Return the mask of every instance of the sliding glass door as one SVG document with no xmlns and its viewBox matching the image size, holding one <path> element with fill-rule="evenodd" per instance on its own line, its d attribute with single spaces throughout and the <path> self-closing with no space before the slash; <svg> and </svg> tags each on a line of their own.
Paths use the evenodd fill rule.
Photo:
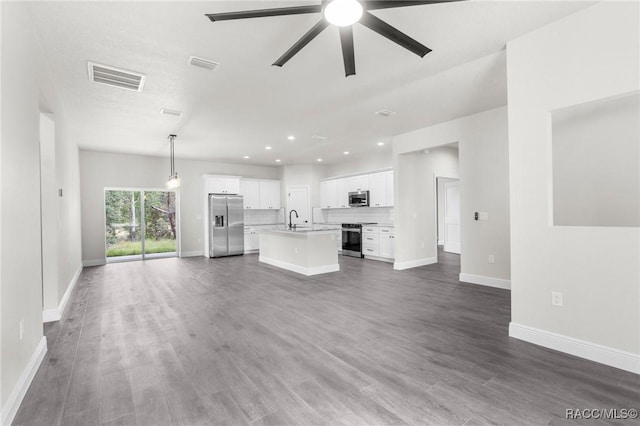
<svg viewBox="0 0 640 426">
<path fill-rule="evenodd" d="M 154 257 L 170 255 L 176 255 L 177 251 L 175 193 L 171 191 L 144 191 L 144 222 L 145 226 L 144 253 L 146 257 Z"/>
<path fill-rule="evenodd" d="M 105 237 L 107 261 L 137 260 L 155 257 L 177 256 L 177 242 L 176 197 L 175 191 L 115 189 L 106 189 L 105 194 L 105 214 L 106 222 Z"/>
</svg>

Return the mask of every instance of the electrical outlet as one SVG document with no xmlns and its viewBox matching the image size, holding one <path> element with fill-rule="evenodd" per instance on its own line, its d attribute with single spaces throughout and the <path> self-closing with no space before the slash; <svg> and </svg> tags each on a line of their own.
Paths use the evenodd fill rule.
<svg viewBox="0 0 640 426">
<path fill-rule="evenodd" d="M 24 329 L 24 322 L 22 319 L 19 324 L 19 335 L 21 341 L 23 339 Z"/>
<path fill-rule="evenodd" d="M 563 305 L 563 294 L 560 292 L 553 292 L 551 293 L 552 297 L 552 305 L 555 306 L 562 307 Z"/>
<path fill-rule="evenodd" d="M 494 264 L 495 262 L 495 256 L 492 254 L 488 256 L 488 263 L 490 264 Z"/>
<path fill-rule="evenodd" d="M 294 248 L 294 253 L 297 254 L 298 254 L 298 248 L 296 248 L 298 247 Z"/>
</svg>

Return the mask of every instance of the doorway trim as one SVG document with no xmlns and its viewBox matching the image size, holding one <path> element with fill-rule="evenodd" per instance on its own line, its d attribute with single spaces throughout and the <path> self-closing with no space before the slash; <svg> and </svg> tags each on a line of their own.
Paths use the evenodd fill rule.
<svg viewBox="0 0 640 426">
<path fill-rule="evenodd" d="M 436 170 L 433 174 L 433 181 L 434 207 L 434 224 L 437 236 L 438 222 L 438 196 L 437 179 L 440 178 L 456 179 L 460 181 L 459 173 L 452 171 L 442 171 Z M 435 259 L 435 263 L 439 263 L 438 254 L 438 239 L 436 236 L 434 243 Z M 462 234 L 462 222 L 460 226 Z M 462 196 L 461 201 L 462 203 Z"/>
</svg>

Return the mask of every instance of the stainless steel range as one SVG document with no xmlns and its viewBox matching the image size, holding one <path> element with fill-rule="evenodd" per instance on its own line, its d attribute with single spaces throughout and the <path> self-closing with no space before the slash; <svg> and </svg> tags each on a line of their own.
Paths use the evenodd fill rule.
<svg viewBox="0 0 640 426">
<path fill-rule="evenodd" d="M 363 257 L 362 250 L 362 226 L 375 223 L 342 223 L 342 253 L 343 255 L 361 258 Z"/>
</svg>

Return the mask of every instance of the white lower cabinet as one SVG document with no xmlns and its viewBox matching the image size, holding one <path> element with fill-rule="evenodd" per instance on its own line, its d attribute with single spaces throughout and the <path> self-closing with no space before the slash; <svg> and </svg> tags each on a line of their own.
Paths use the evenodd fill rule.
<svg viewBox="0 0 640 426">
<path fill-rule="evenodd" d="M 259 251 L 259 232 L 255 231 L 245 230 L 244 235 L 244 253 L 251 253 Z"/>
<path fill-rule="evenodd" d="M 368 256 L 375 258 L 384 258 L 382 260 L 390 260 L 394 259 L 394 238 L 393 227 L 368 226 L 364 226 L 362 230 L 362 251 L 366 258 Z"/>
</svg>

